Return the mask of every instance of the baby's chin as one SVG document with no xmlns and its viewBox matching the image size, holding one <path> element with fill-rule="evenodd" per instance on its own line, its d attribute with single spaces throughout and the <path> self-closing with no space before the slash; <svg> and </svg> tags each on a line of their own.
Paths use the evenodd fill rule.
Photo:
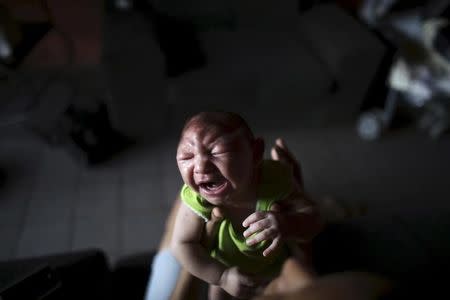
<svg viewBox="0 0 450 300">
<path fill-rule="evenodd" d="M 216 206 L 225 207 L 232 206 L 233 204 L 232 197 L 231 193 L 219 196 L 206 195 L 199 192 L 202 198 L 212 205 Z"/>
<path fill-rule="evenodd" d="M 202 193 L 202 191 L 199 191 L 199 193 L 203 199 L 207 200 L 208 202 L 209 203 L 213 205 L 218 206 L 226 205 L 229 201 L 230 196 L 228 194 L 219 196 L 215 196 Z"/>
<path fill-rule="evenodd" d="M 199 194 L 207 201 L 212 205 L 216 206 L 221 207 L 232 209 L 236 208 L 239 209 L 246 208 L 244 209 L 252 208 L 254 207 L 254 203 L 245 202 L 241 201 L 236 201 L 235 197 L 231 194 L 219 198 L 217 197 L 209 197 Z"/>
<path fill-rule="evenodd" d="M 207 203 L 209 203 L 215 206 L 228 206 L 230 202 L 228 196 L 220 198 L 213 197 L 209 197 L 205 196 L 202 195 L 203 198 L 209 202 Z"/>
</svg>

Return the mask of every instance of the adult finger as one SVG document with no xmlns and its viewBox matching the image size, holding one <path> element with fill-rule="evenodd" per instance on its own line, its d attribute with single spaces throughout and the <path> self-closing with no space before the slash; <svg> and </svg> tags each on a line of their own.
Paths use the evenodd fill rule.
<svg viewBox="0 0 450 300">
<path fill-rule="evenodd" d="M 266 228 L 270 225 L 270 220 L 266 218 L 263 219 L 258 221 L 250 224 L 249 228 L 246 230 L 245 230 L 243 234 L 245 238 L 246 238 L 252 235 L 253 234 L 258 232 Z"/>
<path fill-rule="evenodd" d="M 275 144 L 278 148 L 282 150 L 282 151 L 285 155 L 286 159 L 287 159 L 293 162 L 297 163 L 297 159 L 296 158 L 290 150 L 285 141 L 281 138 L 277 138 L 275 142 Z"/>
<path fill-rule="evenodd" d="M 276 160 L 280 160 L 286 162 L 290 164 L 295 163 L 296 161 L 295 157 L 286 145 L 285 141 L 281 138 L 277 138 L 273 147 L 272 148 L 271 155 L 272 153 L 272 159 Z"/>
<path fill-rule="evenodd" d="M 272 152 L 273 156 L 271 157 L 275 160 L 280 160 L 291 164 L 295 162 L 296 161 L 295 157 L 288 148 L 285 143 L 281 138 L 277 138 L 275 142 L 275 144 L 272 148 L 272 150 L 276 150 Z M 275 156 L 277 157 L 272 157 Z"/>
<path fill-rule="evenodd" d="M 282 210 L 282 206 L 278 203 L 274 203 L 270 208 L 270 211 L 276 212 L 280 212 Z"/>
<path fill-rule="evenodd" d="M 210 220 L 206 223 L 205 230 L 204 240 L 204 244 L 208 249 L 213 244 L 221 223 L 224 217 L 224 212 L 220 208 L 216 207 L 212 210 Z"/>
<path fill-rule="evenodd" d="M 242 224 L 244 227 L 248 227 L 249 225 L 262 219 L 265 218 L 266 214 L 267 213 L 259 211 L 254 213 L 253 213 L 244 220 Z"/>
<path fill-rule="evenodd" d="M 214 207 L 211 213 L 211 217 L 212 219 L 221 220 L 225 217 L 225 211 L 224 213 L 223 208 L 218 207 Z"/>
<path fill-rule="evenodd" d="M 266 248 L 263 252 L 263 256 L 268 256 L 275 251 L 279 247 L 280 243 L 280 237 L 274 238 L 270 246 Z"/>
<path fill-rule="evenodd" d="M 287 162 L 292 166 L 293 170 L 293 174 L 296 181 L 298 185 L 302 188 L 304 187 L 303 182 L 303 178 L 301 170 L 301 166 L 299 162 L 292 153 L 283 139 L 279 138 L 275 140 L 275 146 L 273 150 L 277 153 L 278 160 L 282 161 Z"/>
<path fill-rule="evenodd" d="M 280 159 L 280 157 L 277 150 L 276 151 L 276 147 L 275 146 L 271 148 L 271 158 L 276 161 L 279 161 Z"/>
</svg>

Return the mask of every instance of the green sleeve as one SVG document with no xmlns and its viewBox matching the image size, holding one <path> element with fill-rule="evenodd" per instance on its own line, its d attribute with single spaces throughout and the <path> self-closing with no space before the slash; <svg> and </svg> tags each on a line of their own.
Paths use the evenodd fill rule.
<svg viewBox="0 0 450 300">
<path fill-rule="evenodd" d="M 187 205 L 190 209 L 206 221 L 210 220 L 211 212 L 214 207 L 205 200 L 197 193 L 191 189 L 188 185 L 184 184 L 181 190 L 180 195 L 182 202 Z"/>
</svg>

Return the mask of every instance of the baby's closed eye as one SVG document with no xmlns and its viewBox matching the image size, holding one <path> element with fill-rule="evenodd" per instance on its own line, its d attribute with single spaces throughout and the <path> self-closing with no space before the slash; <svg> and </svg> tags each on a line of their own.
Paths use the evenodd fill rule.
<svg viewBox="0 0 450 300">
<path fill-rule="evenodd" d="M 214 151 L 216 152 L 212 152 L 211 155 L 215 157 L 220 157 L 229 155 L 232 153 L 229 151 Z"/>
<path fill-rule="evenodd" d="M 179 155 L 178 155 L 176 159 L 179 161 L 184 161 L 192 159 L 195 156 L 191 153 L 183 153 Z"/>
</svg>

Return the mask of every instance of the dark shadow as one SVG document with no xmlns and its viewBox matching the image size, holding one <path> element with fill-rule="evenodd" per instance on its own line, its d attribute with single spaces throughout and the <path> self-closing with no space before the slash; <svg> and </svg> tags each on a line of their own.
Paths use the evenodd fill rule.
<svg viewBox="0 0 450 300">
<path fill-rule="evenodd" d="M 0 168 L 0 194 L 1 192 L 4 188 L 5 188 L 7 179 L 7 175 L 6 171 L 3 167 L 2 165 Z"/>
<path fill-rule="evenodd" d="M 6 299 L 111 299 L 110 278 L 110 268 L 106 256 L 101 250 L 94 249 L 80 251 L 63 253 L 53 255 L 5 261 L 0 262 L 0 298 Z"/>
<path fill-rule="evenodd" d="M 113 269 L 113 275 L 112 279 L 113 285 L 113 293 L 116 299 L 144 299 L 146 288 L 150 274 L 152 261 L 155 253 L 153 251 L 148 253 L 140 253 L 122 258 L 118 261 Z"/>
<path fill-rule="evenodd" d="M 22 34 L 22 38 L 18 44 L 14 47 L 13 52 L 13 58 L 11 62 L 4 62 L 5 66 L 12 68 L 16 68 L 21 64 L 24 59 L 32 50 L 37 44 L 53 27 L 50 23 L 46 22 L 37 22 L 33 23 L 26 23 L 20 24 L 20 30 Z"/>
</svg>

